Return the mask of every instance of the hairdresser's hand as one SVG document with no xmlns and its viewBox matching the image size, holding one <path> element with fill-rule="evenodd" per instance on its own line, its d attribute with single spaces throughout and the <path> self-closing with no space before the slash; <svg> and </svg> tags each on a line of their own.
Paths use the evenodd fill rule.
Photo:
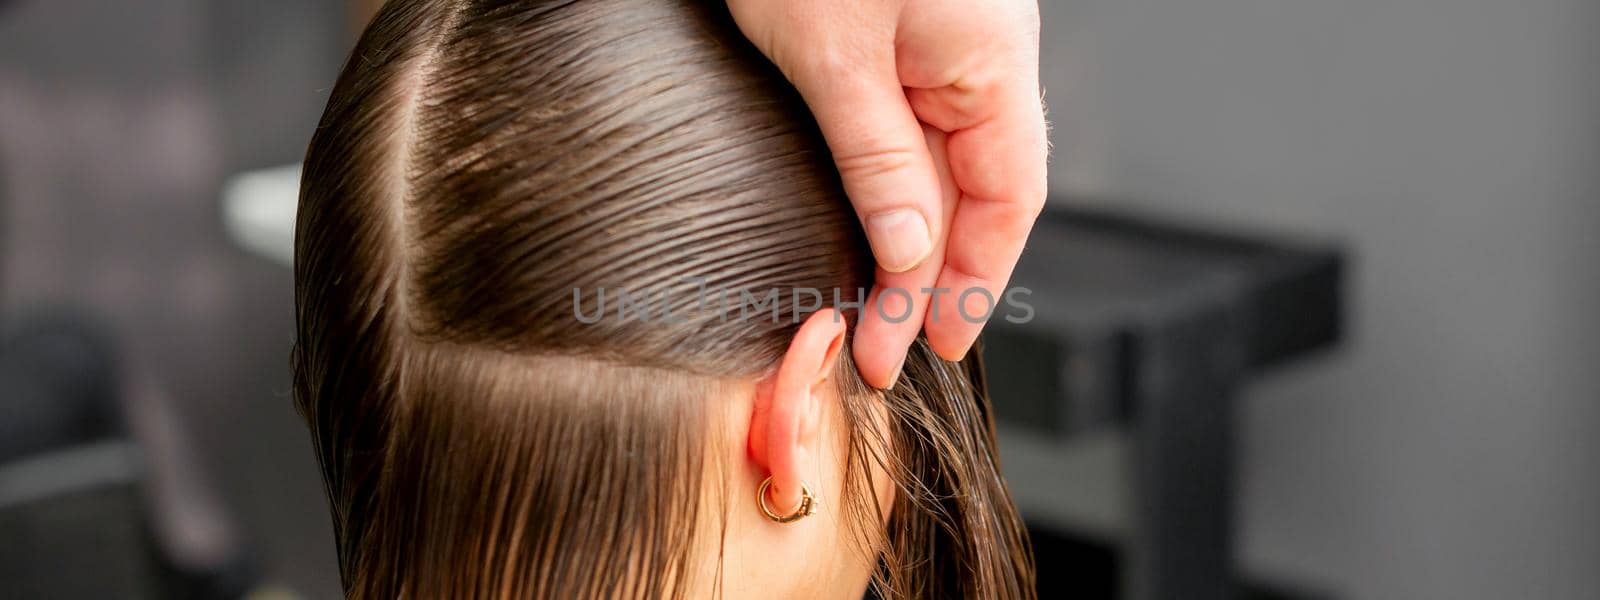
<svg viewBox="0 0 1600 600">
<path fill-rule="evenodd" d="M 971 288 L 986 290 L 997 305 L 1045 197 L 1047 142 L 1038 78 L 1038 8 L 1033 0 L 728 0 L 739 27 L 792 81 L 816 116 L 842 174 L 845 188 L 861 219 L 879 266 L 877 284 L 855 338 L 854 356 L 867 383 L 887 388 L 898 376 L 907 349 L 923 326 L 933 350 L 946 359 L 964 357 L 980 332 L 987 302 L 980 293 L 967 294 L 966 315 L 958 312 L 956 299 Z"/>
</svg>

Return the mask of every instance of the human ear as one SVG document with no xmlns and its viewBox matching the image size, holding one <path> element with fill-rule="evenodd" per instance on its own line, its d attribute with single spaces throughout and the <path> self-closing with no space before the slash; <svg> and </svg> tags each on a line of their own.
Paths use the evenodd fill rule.
<svg viewBox="0 0 1600 600">
<path fill-rule="evenodd" d="M 748 442 L 751 458 L 772 477 L 766 500 L 775 510 L 784 511 L 800 504 L 802 476 L 811 465 L 813 450 L 817 448 L 823 386 L 835 368 L 847 327 L 836 310 L 825 309 L 810 316 L 799 328 L 777 369 L 757 384 Z"/>
</svg>

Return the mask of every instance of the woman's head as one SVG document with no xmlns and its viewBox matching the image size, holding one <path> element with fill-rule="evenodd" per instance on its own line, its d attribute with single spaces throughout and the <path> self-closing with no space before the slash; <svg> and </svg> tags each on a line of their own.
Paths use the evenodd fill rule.
<svg viewBox="0 0 1600 600">
<path fill-rule="evenodd" d="M 307 158 L 296 243 L 296 400 L 309 423 L 331 501 L 344 585 L 352 597 L 631 596 L 849 595 L 874 575 L 883 596 L 1024 596 L 1032 582 L 1025 538 L 998 472 L 977 364 L 947 363 L 915 344 L 896 389 L 876 392 L 862 384 L 842 347 L 862 289 L 871 287 L 871 262 L 824 146 L 804 106 L 715 3 L 666 0 L 507 1 L 390 0 L 363 37 L 335 88 Z M 818 515 L 785 525 L 768 520 L 756 508 L 756 489 L 769 476 L 775 489 L 766 501 L 779 513 L 797 504 L 803 482 L 822 502 Z"/>
</svg>

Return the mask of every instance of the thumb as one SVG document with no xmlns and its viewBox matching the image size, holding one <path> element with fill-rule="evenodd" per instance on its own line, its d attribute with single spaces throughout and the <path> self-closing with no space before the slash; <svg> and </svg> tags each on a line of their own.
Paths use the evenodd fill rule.
<svg viewBox="0 0 1600 600">
<path fill-rule="evenodd" d="M 939 183 L 923 132 L 895 72 L 891 46 L 879 67 L 842 66 L 815 70 L 786 70 L 814 115 L 840 172 L 845 189 L 864 227 L 878 265 L 888 272 L 903 272 L 917 267 L 929 256 L 942 229 Z"/>
</svg>

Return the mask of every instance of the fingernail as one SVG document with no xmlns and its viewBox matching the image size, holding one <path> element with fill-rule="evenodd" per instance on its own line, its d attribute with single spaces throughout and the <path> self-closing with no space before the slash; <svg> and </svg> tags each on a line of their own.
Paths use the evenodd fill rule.
<svg viewBox="0 0 1600 600">
<path fill-rule="evenodd" d="M 936 349 L 935 353 L 942 359 L 949 362 L 959 362 L 965 359 L 970 352 L 975 342 L 970 342 L 962 347 L 957 352 L 949 354 Z"/>
<path fill-rule="evenodd" d="M 959 362 L 965 360 L 970 352 L 973 345 L 969 344 L 964 348 L 962 349 L 957 358 L 952 362 Z"/>
<path fill-rule="evenodd" d="M 901 208 L 869 216 L 867 220 L 867 234 L 878 264 L 888 272 L 903 272 L 918 266 L 931 250 L 932 244 L 928 223 L 920 212 L 910 208 Z"/>
<path fill-rule="evenodd" d="M 887 390 L 893 388 L 897 385 L 898 381 L 902 374 L 906 359 L 903 357 L 894 370 L 893 374 L 889 380 L 888 385 L 883 389 Z"/>
</svg>

